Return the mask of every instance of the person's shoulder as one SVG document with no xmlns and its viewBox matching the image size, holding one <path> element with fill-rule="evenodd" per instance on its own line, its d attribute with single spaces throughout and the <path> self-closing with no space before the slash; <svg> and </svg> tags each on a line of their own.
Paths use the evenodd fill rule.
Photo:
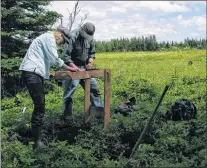
<svg viewBox="0 0 207 168">
<path fill-rule="evenodd" d="M 77 28 L 71 31 L 71 39 L 73 43 L 76 41 L 79 35 L 79 28 Z"/>
<path fill-rule="evenodd" d="M 55 40 L 54 33 L 51 31 L 47 31 L 49 32 L 46 32 L 43 34 L 42 35 L 44 39 L 50 41 L 54 41 Z"/>
<path fill-rule="evenodd" d="M 81 29 L 77 28 L 73 30 L 72 29 L 71 34 L 72 36 L 76 36 L 76 38 L 79 34 L 79 30 Z"/>
<path fill-rule="evenodd" d="M 54 38 L 54 33 L 51 31 L 47 31 L 49 32 L 45 32 L 44 35 L 50 37 L 50 38 Z"/>
<path fill-rule="evenodd" d="M 77 29 L 72 29 L 74 30 L 70 31 L 76 33 L 79 32 L 80 28 L 75 28 Z"/>
</svg>

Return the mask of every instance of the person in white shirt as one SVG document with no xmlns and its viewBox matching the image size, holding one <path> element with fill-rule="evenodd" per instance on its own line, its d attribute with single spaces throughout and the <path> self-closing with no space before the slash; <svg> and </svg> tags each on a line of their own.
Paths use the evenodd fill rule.
<svg viewBox="0 0 207 168">
<path fill-rule="evenodd" d="M 34 148 L 41 149 L 47 148 L 41 140 L 41 131 L 43 123 L 43 120 L 45 112 L 45 100 L 44 85 L 43 81 L 46 79 L 49 79 L 50 73 L 50 65 L 56 65 L 70 71 L 79 71 L 79 69 L 68 66 L 64 63 L 64 61 L 58 58 L 57 47 L 56 45 L 60 45 L 65 43 L 65 42 L 69 41 L 70 37 L 70 33 L 65 27 L 59 26 L 55 32 L 48 32 L 41 35 L 34 39 L 29 48 L 19 68 L 22 72 L 22 78 L 27 87 L 31 97 L 34 104 L 34 109 L 32 114 L 31 123 L 31 128 L 32 136 L 34 140 Z"/>
</svg>

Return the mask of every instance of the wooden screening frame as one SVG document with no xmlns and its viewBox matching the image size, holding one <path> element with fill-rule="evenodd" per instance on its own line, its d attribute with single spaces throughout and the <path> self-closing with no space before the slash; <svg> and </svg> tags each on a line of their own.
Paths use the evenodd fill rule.
<svg viewBox="0 0 207 168">
<path fill-rule="evenodd" d="M 85 90 L 84 95 L 84 115 L 85 123 L 88 118 L 90 114 L 89 115 L 90 101 L 90 78 L 104 77 L 104 129 L 106 129 L 108 125 L 108 123 L 110 119 L 110 73 L 110 69 L 101 69 L 99 70 L 92 70 L 75 72 L 65 71 L 58 71 L 53 73 L 54 78 L 59 80 L 70 79 L 74 80 L 75 79 L 83 79 L 85 80 L 84 89 Z"/>
</svg>

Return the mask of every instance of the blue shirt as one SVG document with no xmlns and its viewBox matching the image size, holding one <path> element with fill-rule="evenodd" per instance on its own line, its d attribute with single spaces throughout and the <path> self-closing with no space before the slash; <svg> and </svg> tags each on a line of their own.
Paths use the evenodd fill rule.
<svg viewBox="0 0 207 168">
<path fill-rule="evenodd" d="M 64 63 L 58 56 L 54 34 L 52 32 L 48 32 L 39 36 L 35 39 L 34 39 L 29 48 L 19 68 L 19 70 L 34 72 L 39 75 L 43 77 L 45 79 L 49 79 L 50 71 L 50 66 L 54 64 L 60 67 L 62 67 Z"/>
</svg>

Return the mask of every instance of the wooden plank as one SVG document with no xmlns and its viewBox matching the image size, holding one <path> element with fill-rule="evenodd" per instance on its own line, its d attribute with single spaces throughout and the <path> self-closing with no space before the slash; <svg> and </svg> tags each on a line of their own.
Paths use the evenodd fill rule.
<svg viewBox="0 0 207 168">
<path fill-rule="evenodd" d="M 64 71 L 57 71 L 56 73 L 55 71 L 55 75 L 54 78 L 57 79 L 63 80 L 66 79 L 83 79 L 90 78 L 90 74 L 88 73 L 87 72 L 87 71 L 76 72 Z"/>
<path fill-rule="evenodd" d="M 104 70 L 102 69 L 98 70 L 90 70 L 85 72 L 88 72 L 90 74 L 91 78 L 104 77 Z"/>
<path fill-rule="evenodd" d="M 105 69 L 104 74 L 104 129 L 107 129 L 109 120 L 110 120 L 110 71 L 109 69 Z"/>
<path fill-rule="evenodd" d="M 89 116 L 89 112 L 90 102 L 90 77 L 89 79 L 85 79 L 84 90 L 85 90 L 85 94 L 84 107 L 84 118 L 85 120 L 84 121 L 86 122 Z"/>
<path fill-rule="evenodd" d="M 67 79 L 85 79 L 90 78 L 103 77 L 104 75 L 104 70 L 92 70 L 88 71 L 81 71 L 77 72 L 63 71 L 59 71 L 55 72 L 54 77 L 56 79 L 62 79 L 60 80 Z"/>
</svg>

